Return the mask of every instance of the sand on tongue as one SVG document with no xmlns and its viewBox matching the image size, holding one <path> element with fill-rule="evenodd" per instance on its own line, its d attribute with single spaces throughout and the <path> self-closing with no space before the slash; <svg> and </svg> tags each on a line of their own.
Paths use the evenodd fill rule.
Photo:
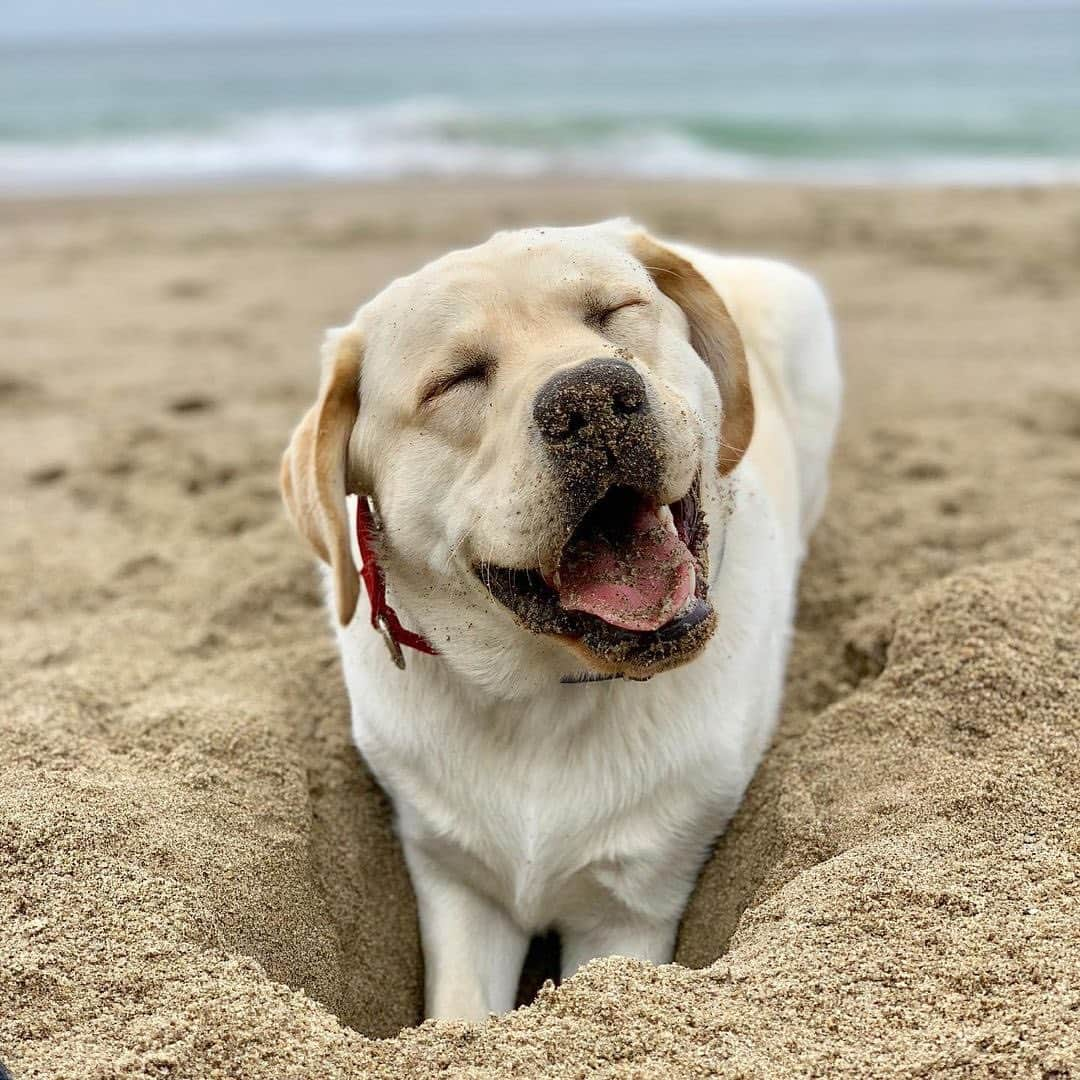
<svg viewBox="0 0 1080 1080">
<path fill-rule="evenodd" d="M 566 609 L 590 613 L 617 627 L 635 631 L 655 630 L 669 622 L 682 608 L 693 592 L 695 583 L 694 561 L 689 549 L 660 517 L 657 508 L 643 505 L 636 509 L 625 534 L 613 540 L 597 531 L 572 544 L 563 557 L 558 570 L 557 589 L 561 605 Z"/>
</svg>

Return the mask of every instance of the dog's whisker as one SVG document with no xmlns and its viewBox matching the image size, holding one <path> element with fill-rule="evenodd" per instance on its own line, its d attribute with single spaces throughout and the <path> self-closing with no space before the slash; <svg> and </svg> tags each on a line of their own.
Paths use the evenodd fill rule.
<svg viewBox="0 0 1080 1080">
<path fill-rule="evenodd" d="M 647 270 L 653 273 L 663 273 L 681 280 L 683 279 L 684 275 L 669 267 L 655 266 L 643 264 Z"/>
<path fill-rule="evenodd" d="M 485 508 L 473 518 L 472 522 L 468 525 L 450 548 L 443 566 L 443 570 L 449 570 L 451 563 L 464 543 L 477 528 L 488 512 L 488 508 Z"/>
</svg>

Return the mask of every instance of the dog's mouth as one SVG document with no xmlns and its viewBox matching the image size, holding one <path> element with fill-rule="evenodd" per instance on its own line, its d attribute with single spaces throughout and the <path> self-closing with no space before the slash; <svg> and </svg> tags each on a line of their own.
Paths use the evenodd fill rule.
<svg viewBox="0 0 1080 1080">
<path fill-rule="evenodd" d="M 705 644 L 715 627 L 715 616 L 708 600 L 707 525 L 699 505 L 697 480 L 684 497 L 664 506 L 626 485 L 611 488 L 584 515 L 564 545 L 555 569 L 547 574 L 538 569 L 511 569 L 484 563 L 475 570 L 494 598 L 511 610 L 529 631 L 561 637 L 588 665 L 589 673 L 645 678 L 690 659 Z"/>
</svg>

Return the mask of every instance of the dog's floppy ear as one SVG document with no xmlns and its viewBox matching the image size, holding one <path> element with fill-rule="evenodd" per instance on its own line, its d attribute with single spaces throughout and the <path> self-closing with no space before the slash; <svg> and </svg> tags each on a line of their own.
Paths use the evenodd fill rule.
<svg viewBox="0 0 1080 1080">
<path fill-rule="evenodd" d="M 721 474 L 730 472 L 739 462 L 751 439 L 754 423 L 754 405 L 742 338 L 722 299 L 704 277 L 691 263 L 644 231 L 639 230 L 630 234 L 630 250 L 646 267 L 658 288 L 681 308 L 688 321 L 692 346 L 710 368 L 718 385 L 723 409 L 718 467 Z"/>
<path fill-rule="evenodd" d="M 358 415 L 358 386 L 362 349 L 358 333 L 352 329 L 329 331 L 323 349 L 323 367 L 319 395 L 294 432 L 281 464 L 281 487 L 284 501 L 293 523 L 318 556 L 332 568 L 338 618 L 346 626 L 354 614 L 359 594 L 359 577 L 352 561 L 346 497 L 349 490 L 348 461 L 348 442 Z"/>
</svg>

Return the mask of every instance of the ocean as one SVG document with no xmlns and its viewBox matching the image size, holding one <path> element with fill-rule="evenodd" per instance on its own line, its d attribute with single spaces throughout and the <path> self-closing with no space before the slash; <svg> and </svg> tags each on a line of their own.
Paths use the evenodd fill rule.
<svg viewBox="0 0 1080 1080">
<path fill-rule="evenodd" d="M 61 192 L 324 178 L 390 178 L 408 175 L 568 175 L 786 180 L 859 183 L 1038 184 L 1080 181 L 1080 8 L 1080 3 L 1053 7 L 934 7 L 731 15 L 709 19 L 544 26 L 522 25 L 315 35 L 44 43 L 0 46 L 0 193 Z"/>
</svg>

